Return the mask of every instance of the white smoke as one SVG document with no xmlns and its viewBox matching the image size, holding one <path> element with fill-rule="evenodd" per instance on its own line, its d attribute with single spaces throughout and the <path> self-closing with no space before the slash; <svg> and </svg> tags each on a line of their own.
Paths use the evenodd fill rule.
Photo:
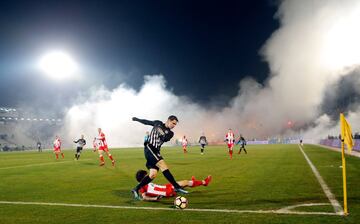
<svg viewBox="0 0 360 224">
<path fill-rule="evenodd" d="M 196 140 L 202 131 L 212 140 L 222 139 L 228 128 L 232 128 L 237 135 L 241 133 L 250 138 L 264 138 L 289 133 L 295 133 L 290 128 L 313 124 L 311 129 L 300 132 L 305 136 L 324 137 L 332 131 L 336 135 L 338 128 L 328 116 L 321 113 L 319 107 L 323 100 L 325 90 L 328 86 L 355 69 L 360 63 L 360 30 L 357 25 L 360 20 L 360 1 L 356 0 L 339 1 L 335 0 L 309 0 L 299 1 L 289 0 L 280 2 L 277 18 L 280 22 L 280 28 L 274 32 L 261 49 L 261 53 L 270 66 L 270 73 L 266 84 L 262 85 L 250 78 L 239 80 L 239 88 L 238 95 L 232 99 L 228 107 L 224 108 L 205 108 L 188 98 L 176 95 L 166 87 L 166 82 L 163 76 L 159 75 L 145 77 L 145 82 L 141 89 L 137 91 L 123 84 L 111 91 L 102 87 L 94 91 L 87 101 L 74 106 L 69 109 L 65 121 L 65 132 L 68 138 L 75 138 L 82 133 L 89 137 L 96 136 L 96 127 L 102 127 L 107 136 L 110 146 L 130 146 L 141 145 L 144 133 L 150 128 L 130 120 L 134 116 L 151 120 L 159 119 L 165 121 L 168 116 L 172 114 L 178 116 L 180 122 L 175 129 L 176 138 L 181 138 L 184 134 L 192 141 Z M 359 110 L 349 113 L 349 120 L 352 124 L 359 123 L 360 119 Z M 353 129 L 360 128 L 354 125 Z"/>
<path fill-rule="evenodd" d="M 290 1 L 283 1 L 279 8 L 278 14 L 281 24 L 280 29 L 275 32 L 263 48 L 263 53 L 271 68 L 272 76 L 269 82 L 277 107 L 294 121 L 301 122 L 313 122 L 320 125 L 314 128 L 319 130 L 321 126 L 328 127 L 312 137 L 326 136 L 329 130 L 328 126 L 332 124 L 331 119 L 327 122 L 323 119 L 318 119 L 324 116 L 318 109 L 323 99 L 326 88 L 344 75 L 349 74 L 360 65 L 360 31 L 357 26 L 360 19 L 360 2 L 355 0 L 341 1 L 332 0 L 316 1 Z M 339 130 L 338 126 L 334 127 Z"/>
</svg>

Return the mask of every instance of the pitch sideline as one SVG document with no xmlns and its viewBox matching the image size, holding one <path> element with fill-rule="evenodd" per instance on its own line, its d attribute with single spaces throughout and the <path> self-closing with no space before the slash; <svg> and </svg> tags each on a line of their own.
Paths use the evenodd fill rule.
<svg viewBox="0 0 360 224">
<path fill-rule="evenodd" d="M 298 145 L 300 150 L 304 156 L 309 165 L 318 181 L 322 188 L 325 194 L 329 200 L 334 209 L 335 213 L 339 215 L 344 215 L 343 212 L 342 206 L 340 204 L 337 200 L 335 196 L 331 191 L 322 177 L 316 168 L 306 154 L 301 146 L 302 145 Z"/>
<path fill-rule="evenodd" d="M 98 208 L 124 209 L 135 210 L 157 210 L 170 211 L 179 212 L 177 211 L 186 212 L 201 212 L 224 213 L 243 213 L 266 214 L 273 214 L 296 215 L 316 215 L 335 216 L 339 216 L 343 215 L 339 213 L 327 212 L 315 212 L 295 211 L 291 211 L 287 208 L 275 210 L 241 210 L 219 209 L 198 209 L 194 208 L 194 209 L 190 208 L 182 210 L 180 209 L 171 208 L 151 207 L 145 207 L 123 206 L 105 205 L 83 204 L 54 203 L 40 202 L 34 202 L 12 201 L 0 201 L 0 204 L 21 205 L 28 205 L 51 206 L 56 206 L 75 207 Z M 303 205 L 299 205 L 296 207 L 306 206 L 319 205 L 321 204 L 307 204 Z M 323 203 L 320 205 L 328 205 Z"/>
</svg>

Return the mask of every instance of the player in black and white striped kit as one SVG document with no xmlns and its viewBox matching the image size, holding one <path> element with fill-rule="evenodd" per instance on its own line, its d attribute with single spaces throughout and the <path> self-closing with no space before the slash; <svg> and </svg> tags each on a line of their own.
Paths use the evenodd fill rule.
<svg viewBox="0 0 360 224">
<path fill-rule="evenodd" d="M 201 146 L 201 155 L 205 154 L 204 153 L 204 148 L 206 147 L 204 146 L 208 144 L 207 140 L 204 134 L 203 133 L 201 137 L 200 135 L 199 142 Z"/>
<path fill-rule="evenodd" d="M 81 138 L 76 141 L 73 142 L 76 143 L 77 143 L 77 147 L 75 157 L 76 160 L 79 160 L 81 152 L 83 148 L 86 144 L 86 140 L 84 139 L 84 135 L 81 135 Z"/>
<path fill-rule="evenodd" d="M 151 125 L 153 127 L 150 133 L 149 137 L 145 143 L 144 150 L 145 157 L 147 161 L 145 166 L 150 170 L 150 174 L 144 177 L 141 181 L 132 191 L 135 199 L 141 200 L 138 191 L 144 186 L 150 183 L 154 179 L 155 179 L 159 170 L 160 169 L 165 177 L 174 187 L 176 192 L 186 194 L 188 192 L 181 188 L 181 187 L 176 181 L 160 153 L 160 150 L 163 143 L 170 141 L 174 134 L 171 130 L 177 125 L 178 120 L 176 116 L 172 115 L 171 114 L 165 124 L 159 120 L 151 121 L 143 119 L 139 119 L 135 117 L 132 118 L 133 121 L 136 121 L 146 125 Z"/>
</svg>

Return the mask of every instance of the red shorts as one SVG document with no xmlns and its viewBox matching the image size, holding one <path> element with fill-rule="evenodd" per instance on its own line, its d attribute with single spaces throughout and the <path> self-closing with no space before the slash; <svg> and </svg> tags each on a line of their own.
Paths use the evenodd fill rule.
<svg viewBox="0 0 360 224">
<path fill-rule="evenodd" d="M 165 185 L 166 187 L 166 197 L 169 197 L 176 196 L 176 193 L 174 188 L 172 184 L 169 183 Z"/>
<path fill-rule="evenodd" d="M 234 143 L 228 143 L 228 148 L 231 149 L 234 145 Z"/>
<path fill-rule="evenodd" d="M 106 152 L 110 152 L 109 151 L 107 146 L 99 146 L 98 150 L 102 150 Z"/>
<path fill-rule="evenodd" d="M 165 185 L 165 190 L 164 188 L 165 192 L 164 190 L 165 194 L 165 197 L 171 197 L 176 196 L 176 193 L 174 188 L 172 184 L 170 183 L 166 184 Z M 153 196 L 158 196 L 155 194 L 153 194 Z"/>
<path fill-rule="evenodd" d="M 54 150 L 54 152 L 61 152 L 61 149 L 59 147 L 55 147 Z"/>
</svg>

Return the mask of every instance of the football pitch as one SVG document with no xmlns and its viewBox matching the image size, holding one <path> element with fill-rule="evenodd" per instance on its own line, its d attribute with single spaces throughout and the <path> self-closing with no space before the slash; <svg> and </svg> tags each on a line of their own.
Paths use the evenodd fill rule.
<svg viewBox="0 0 360 224">
<path fill-rule="evenodd" d="M 55 160 L 51 151 L 39 152 L 20 152 L 0 153 L 0 223 L 172 223 L 357 223 L 360 218 L 360 158 L 347 156 L 348 205 L 350 215 L 345 217 L 341 215 L 336 204 L 343 206 L 341 154 L 315 145 L 306 145 L 301 148 L 297 145 L 247 145 L 248 154 L 237 154 L 237 147 L 232 160 L 230 160 L 225 146 L 208 146 L 205 150 L 205 154 L 201 156 L 199 146 L 188 147 L 188 153 L 184 154 L 180 147 L 163 147 L 162 154 L 177 180 L 190 179 L 192 175 L 199 179 L 212 175 L 212 182 L 206 187 L 187 188 L 190 192 L 186 197 L 190 203 L 186 210 L 173 209 L 173 198 L 164 198 L 157 202 L 134 201 L 129 191 L 136 185 L 135 172 L 139 169 L 145 169 L 145 161 L 142 148 L 112 149 L 112 153 L 117 162 L 116 167 L 112 167 L 107 157 L 105 167 L 98 167 L 98 155 L 90 150 L 84 150 L 79 161 L 74 161 L 74 150 L 65 150 L 65 159 Z M 160 184 L 168 183 L 160 173 L 154 182 Z M 318 173 L 318 178 L 309 164 L 309 160 Z M 329 200 L 329 196 L 334 195 L 333 200 Z M 309 158 L 308 162 L 303 154 Z M 324 191 L 324 187 L 329 189 Z"/>
</svg>

